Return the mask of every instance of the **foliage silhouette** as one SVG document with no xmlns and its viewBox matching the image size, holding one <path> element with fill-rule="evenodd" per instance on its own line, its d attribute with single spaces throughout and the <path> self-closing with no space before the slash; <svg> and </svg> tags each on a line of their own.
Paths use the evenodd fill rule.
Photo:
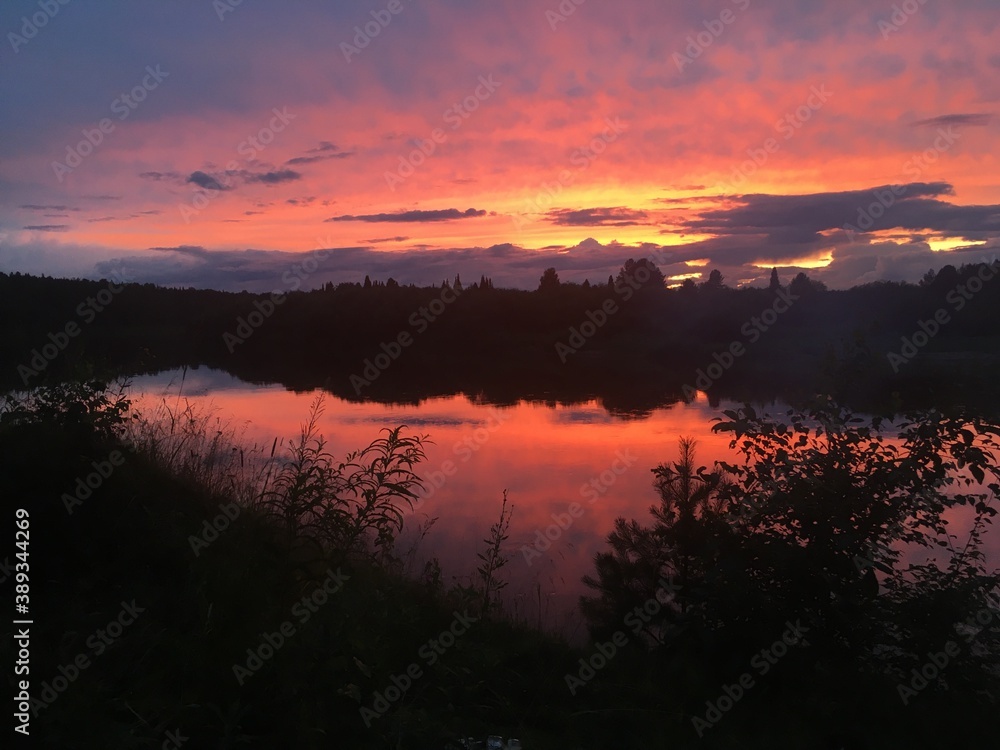
<svg viewBox="0 0 1000 750">
<path fill-rule="evenodd" d="M 791 410 L 776 419 L 748 407 L 727 411 L 714 430 L 732 435 L 741 463 L 719 463 L 712 472 L 696 465 L 693 441 L 681 439 L 679 461 L 652 470 L 661 502 L 651 508 L 652 526 L 619 518 L 608 540 L 610 551 L 595 556 L 596 573 L 584 580 L 595 592 L 580 601 L 595 639 L 606 639 L 668 579 L 676 584 L 656 616 L 648 619 L 642 634 L 647 647 L 657 654 L 657 682 L 682 675 L 706 696 L 750 662 L 751 656 L 779 636 L 789 623 L 802 623 L 808 633 L 807 646 L 791 651 L 762 699 L 744 701 L 757 712 L 774 713 L 777 706 L 808 700 L 826 704 L 829 714 L 844 722 L 851 714 L 849 694 L 863 684 L 869 722 L 883 725 L 906 704 L 961 713 L 970 723 L 962 731 L 983 732 L 982 718 L 996 696 L 1000 671 L 1000 629 L 976 625 L 975 615 L 993 607 L 990 596 L 1000 577 L 986 568 L 982 542 L 995 514 L 1000 475 L 996 424 L 976 417 L 947 417 L 937 412 L 911 415 L 894 424 L 877 418 L 866 421 L 830 401 L 804 413 Z M 973 643 L 917 691 L 912 688 L 915 673 L 947 644 Z M 961 543 L 949 530 L 963 512 L 968 537 Z M 690 717 L 704 713 L 704 702 L 689 704 Z"/>
</svg>

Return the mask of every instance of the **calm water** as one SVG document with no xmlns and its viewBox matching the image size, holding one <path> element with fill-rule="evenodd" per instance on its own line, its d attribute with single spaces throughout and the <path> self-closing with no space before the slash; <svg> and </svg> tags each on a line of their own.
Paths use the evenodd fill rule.
<svg viewBox="0 0 1000 750">
<path fill-rule="evenodd" d="M 383 428 L 404 424 L 434 441 L 426 447 L 427 460 L 420 472 L 429 486 L 417 508 L 410 514 L 397 551 L 407 552 L 414 543 L 419 523 L 438 518 L 411 558 L 417 573 L 429 557 L 439 558 L 446 582 L 469 582 L 491 526 L 498 518 L 504 489 L 514 507 L 508 550 L 511 558 L 505 571 L 509 584 L 504 593 L 505 607 L 518 616 L 576 639 L 586 630 L 576 607 L 579 596 L 587 591 L 580 578 L 593 571 L 593 554 L 605 548 L 604 539 L 618 516 L 649 521 L 648 507 L 657 502 L 650 470 L 661 462 L 676 460 L 678 437 L 688 436 L 697 438 L 699 465 L 735 458 L 727 435 L 711 433 L 712 420 L 733 403 L 710 407 L 706 398 L 658 409 L 640 419 L 610 415 L 598 402 L 569 406 L 524 402 L 505 408 L 475 402 L 462 395 L 423 401 L 419 406 L 347 402 L 328 395 L 320 425 L 329 448 L 336 456 L 367 446 Z M 203 368 L 182 373 L 178 370 L 133 379 L 133 388 L 149 406 L 164 398 L 172 405 L 189 401 L 197 408 L 211 408 L 219 418 L 242 429 L 245 441 L 270 445 L 274 438 L 295 438 L 318 392 L 293 393 L 282 387 L 244 383 L 223 372 Z M 538 551 L 546 529 L 554 539 L 546 551 Z M 578 503 L 577 517 L 567 524 L 569 508 Z M 552 528 L 560 515 L 566 530 Z M 784 404 L 773 404 L 770 410 L 785 410 Z"/>
</svg>

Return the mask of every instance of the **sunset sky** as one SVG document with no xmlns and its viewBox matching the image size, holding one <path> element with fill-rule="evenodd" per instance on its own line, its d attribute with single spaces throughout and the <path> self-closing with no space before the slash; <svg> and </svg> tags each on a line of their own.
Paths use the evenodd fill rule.
<svg viewBox="0 0 1000 750">
<path fill-rule="evenodd" d="M 788 277 L 800 269 L 836 288 L 877 280 L 917 280 L 928 268 L 980 260 L 1000 251 L 1000 8 L 996 0 L 884 0 L 715 0 L 711 2 L 377 0 L 373 2 L 232 0 L 167 2 L 11 0 L 0 11 L 0 270 L 96 277 L 118 267 L 131 280 L 229 289 L 270 290 L 303 251 L 334 248 L 308 283 L 394 277 L 402 283 L 439 283 L 445 277 L 491 275 L 496 285 L 534 288 L 544 267 L 555 266 L 564 280 L 605 280 L 627 257 L 651 256 L 674 283 L 719 267 L 730 285 L 764 282 L 773 265 Z"/>
</svg>

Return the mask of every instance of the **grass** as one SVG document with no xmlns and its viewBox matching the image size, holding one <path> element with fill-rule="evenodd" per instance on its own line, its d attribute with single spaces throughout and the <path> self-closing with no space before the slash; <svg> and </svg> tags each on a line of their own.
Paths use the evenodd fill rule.
<svg viewBox="0 0 1000 750">
<path fill-rule="evenodd" d="M 444 587 L 432 572 L 418 580 L 401 575 L 412 556 L 393 547 L 400 516 L 417 489 L 421 438 L 396 429 L 384 432 L 367 448 L 338 459 L 328 453 L 316 427 L 323 404 L 317 402 L 298 440 L 246 450 L 213 414 L 198 414 L 180 400 L 136 419 L 119 395 L 84 385 L 69 385 L 8 403 L 0 412 L 0 459 L 6 508 L 27 508 L 31 519 L 32 694 L 36 699 L 82 653 L 89 663 L 48 706 L 36 704 L 31 729 L 35 746 L 64 748 L 160 748 L 172 732 L 187 737 L 184 748 L 442 748 L 455 737 L 497 734 L 522 738 L 525 748 L 754 748 L 855 747 L 915 747 L 934 736 L 968 744 L 983 723 L 976 706 L 944 699 L 914 713 L 877 685 L 827 683 L 818 671 L 809 686 L 783 684 L 780 673 L 752 693 L 700 741 L 690 725 L 729 674 L 714 675 L 700 663 L 706 646 L 689 637 L 684 646 L 654 654 L 633 646 L 626 647 L 573 696 L 564 679 L 595 653 L 505 618 L 483 616 L 503 560 L 504 510 L 484 556 L 486 588 Z M 125 452 L 126 460 L 69 514 L 62 498 L 114 450 Z M 98 653 L 91 639 L 133 601 L 145 611 Z M 836 727 L 825 706 L 830 693 L 856 702 L 858 727 Z M 336 593 L 320 594 L 332 571 L 344 582 Z M 477 620 L 450 640 L 458 616 Z M 234 502 L 239 512 L 232 519 L 223 511 Z M 402 679 L 413 667 L 420 676 Z"/>
</svg>

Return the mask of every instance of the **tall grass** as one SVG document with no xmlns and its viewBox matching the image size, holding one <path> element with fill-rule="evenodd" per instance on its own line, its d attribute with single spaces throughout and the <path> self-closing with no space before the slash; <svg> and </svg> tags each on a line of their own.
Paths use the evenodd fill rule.
<svg viewBox="0 0 1000 750">
<path fill-rule="evenodd" d="M 272 482 L 283 441 L 275 438 L 270 446 L 246 442 L 247 422 L 238 427 L 223 419 L 213 407 L 200 406 L 178 394 L 175 398 L 163 397 L 141 411 L 135 413 L 126 430 L 125 441 L 134 450 L 173 475 L 218 496 L 233 500 L 246 507 L 256 506 L 264 490 Z"/>
</svg>

